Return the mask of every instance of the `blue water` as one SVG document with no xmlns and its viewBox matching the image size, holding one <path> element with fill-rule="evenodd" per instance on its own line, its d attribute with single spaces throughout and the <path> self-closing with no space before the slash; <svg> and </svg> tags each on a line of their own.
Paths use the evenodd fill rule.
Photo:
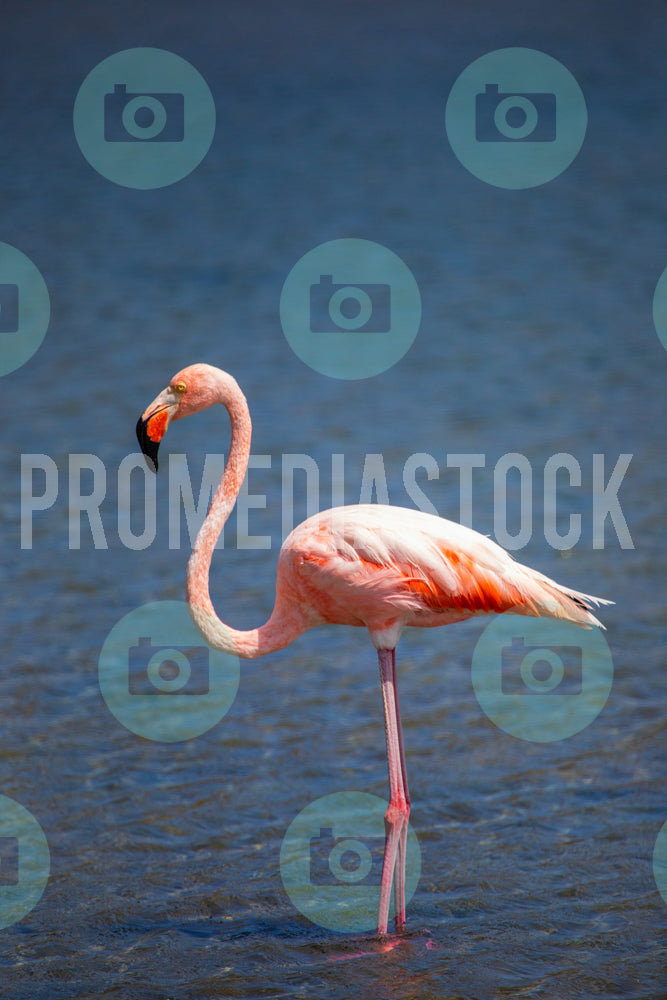
<svg viewBox="0 0 667 1000">
<path fill-rule="evenodd" d="M 220 4 L 3 5 L 1 240 L 20 249 L 40 269 L 50 293 L 51 321 L 44 343 L 24 366 L 0 379 L 5 446 L 0 457 L 3 607 L 0 791 L 28 808 L 47 835 L 52 870 L 42 898 L 25 917 L 0 932 L 0 995 L 9 998 L 328 998 L 657 997 L 667 995 L 665 932 L 667 908 L 651 872 L 654 843 L 665 820 L 665 384 L 667 356 L 652 323 L 652 294 L 667 261 L 665 8 L 655 3 L 515 4 L 236 2 Z M 271 536 L 270 548 L 240 548 L 233 516 L 212 570 L 212 598 L 229 624 L 246 629 L 265 621 L 271 607 L 282 516 L 282 455 L 305 454 L 318 465 L 320 506 L 331 504 L 332 455 L 344 455 L 345 475 L 333 485 L 347 503 L 360 500 L 366 455 L 381 455 L 390 503 L 415 506 L 403 483 L 404 464 L 417 452 L 434 456 L 440 478 L 416 480 L 440 515 L 460 517 L 459 475 L 446 456 L 481 454 L 486 464 L 473 472 L 472 523 L 482 533 L 494 535 L 494 467 L 507 453 L 525 454 L 533 471 L 531 537 L 515 556 L 563 583 L 617 602 L 601 611 L 615 668 L 613 691 L 598 717 L 577 735 L 548 743 L 527 742 L 503 733 L 485 716 L 472 691 L 470 658 L 485 621 L 405 634 L 398 651 L 401 703 L 421 876 L 408 910 L 409 936 L 388 952 L 367 936 L 326 931 L 296 910 L 281 881 L 280 848 L 289 823 L 312 801 L 336 791 L 387 795 L 381 703 L 374 650 L 361 630 L 325 628 L 306 634 L 287 650 L 242 665 L 238 695 L 225 719 L 194 740 L 169 744 L 139 737 L 117 722 L 100 695 L 99 652 L 118 619 L 148 601 L 182 600 L 189 542 L 183 518 L 180 547 L 169 549 L 168 458 L 185 452 L 196 488 L 208 453 L 226 452 L 229 426 L 213 411 L 172 427 L 161 449 L 155 541 L 141 551 L 124 545 L 118 526 L 118 464 L 136 449 L 135 419 L 177 369 L 201 359 L 233 372 L 248 397 L 254 423 L 253 452 L 272 464 L 250 471 L 251 492 L 268 500 L 249 514 L 250 534 Z M 106 56 L 134 46 L 164 47 L 198 67 L 218 108 L 215 139 L 197 170 L 171 186 L 143 191 L 112 183 L 86 162 L 73 135 L 72 107 L 82 80 Z M 443 126 L 446 97 L 462 69 L 487 51 L 520 45 L 550 53 L 571 71 L 585 94 L 589 120 L 585 143 L 569 168 L 549 183 L 520 191 L 494 187 L 471 175 L 453 154 Z M 370 379 L 341 382 L 316 373 L 294 355 L 280 329 L 279 302 L 284 279 L 302 255 L 324 241 L 353 236 L 389 247 L 412 270 L 421 292 L 422 322 L 414 345 L 395 367 Z M 68 461 L 77 453 L 97 456 L 107 472 L 97 543 L 84 516 L 78 550 L 70 547 Z M 544 463 L 559 452 L 574 456 L 581 469 L 581 487 L 559 480 L 559 531 L 571 513 L 581 513 L 581 539 L 562 553 L 544 539 Z M 53 507 L 34 514 L 32 548 L 21 548 L 20 456 L 47 455 L 59 472 Z M 632 549 L 608 517 L 602 549 L 593 545 L 593 455 L 604 455 L 606 484 L 621 453 L 633 455 L 618 494 Z M 519 531 L 520 490 L 509 477 L 507 531 Z M 295 521 L 306 515 L 305 475 L 295 474 Z M 142 530 L 143 493 L 132 489 L 133 531 Z M 93 491 L 93 473 L 83 472 L 82 493 Z"/>
</svg>

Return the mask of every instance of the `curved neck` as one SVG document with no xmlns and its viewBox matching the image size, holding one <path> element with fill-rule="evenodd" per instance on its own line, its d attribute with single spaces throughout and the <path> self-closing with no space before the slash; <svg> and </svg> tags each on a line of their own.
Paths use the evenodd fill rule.
<svg viewBox="0 0 667 1000">
<path fill-rule="evenodd" d="M 212 604 L 209 591 L 209 573 L 212 556 L 218 538 L 234 506 L 246 473 L 251 445 L 251 420 L 246 400 L 239 386 L 231 376 L 220 372 L 220 383 L 216 388 L 216 402 L 222 403 L 228 411 L 231 423 L 231 443 L 225 469 L 206 518 L 197 536 L 187 567 L 186 597 L 190 614 L 206 642 L 214 648 L 245 658 L 254 658 L 284 647 L 305 629 L 292 616 L 279 609 L 278 600 L 269 621 L 259 628 L 246 631 L 235 630 L 221 621 Z"/>
</svg>

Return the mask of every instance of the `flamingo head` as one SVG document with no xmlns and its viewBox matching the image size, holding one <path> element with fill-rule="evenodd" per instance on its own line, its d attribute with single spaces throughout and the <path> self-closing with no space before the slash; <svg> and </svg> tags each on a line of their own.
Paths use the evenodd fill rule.
<svg viewBox="0 0 667 1000">
<path fill-rule="evenodd" d="M 207 408 L 219 400 L 219 391 L 216 387 L 221 371 L 207 364 L 194 364 L 183 369 L 172 378 L 169 384 L 150 404 L 139 419 L 136 426 L 137 437 L 142 451 L 150 467 L 156 472 L 158 467 L 157 456 L 160 442 L 172 420 L 176 420 Z"/>
</svg>

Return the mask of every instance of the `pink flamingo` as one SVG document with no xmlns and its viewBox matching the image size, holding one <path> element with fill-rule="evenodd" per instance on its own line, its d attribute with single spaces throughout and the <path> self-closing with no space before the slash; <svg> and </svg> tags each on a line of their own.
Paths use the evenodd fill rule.
<svg viewBox="0 0 667 1000">
<path fill-rule="evenodd" d="M 563 619 L 585 627 L 601 626 L 589 606 L 613 603 L 566 588 L 516 561 L 494 542 L 466 527 L 420 511 L 378 504 L 339 507 L 313 515 L 292 531 L 282 545 L 278 562 L 275 605 L 269 620 L 259 628 L 239 632 L 220 621 L 209 596 L 209 570 L 215 543 L 233 508 L 245 475 L 251 446 L 251 421 L 246 399 L 232 375 L 206 364 L 195 364 L 180 371 L 142 414 L 136 432 L 143 452 L 156 471 L 158 446 L 170 423 L 219 403 L 226 407 L 231 421 L 231 443 L 224 473 L 194 545 L 187 569 L 187 601 L 192 618 L 209 646 L 246 658 L 255 658 L 285 647 L 307 630 L 324 623 L 365 626 L 378 653 L 383 701 L 391 801 L 385 815 L 385 842 L 377 925 L 378 935 L 386 935 L 391 887 L 394 882 L 395 922 L 397 933 L 405 929 L 405 859 L 410 805 L 396 681 L 395 649 L 404 626 L 437 627 L 481 614 L 506 612 Z"/>
</svg>

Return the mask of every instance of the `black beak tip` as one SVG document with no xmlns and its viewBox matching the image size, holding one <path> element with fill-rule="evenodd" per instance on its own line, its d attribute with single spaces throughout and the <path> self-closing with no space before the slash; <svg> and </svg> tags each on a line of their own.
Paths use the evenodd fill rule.
<svg viewBox="0 0 667 1000">
<path fill-rule="evenodd" d="M 140 448 L 145 458 L 147 466 L 156 474 L 158 470 L 158 460 L 157 458 L 159 446 L 159 442 L 154 441 L 148 436 L 147 427 L 147 422 L 140 417 L 136 426 L 136 433 Z"/>
</svg>

